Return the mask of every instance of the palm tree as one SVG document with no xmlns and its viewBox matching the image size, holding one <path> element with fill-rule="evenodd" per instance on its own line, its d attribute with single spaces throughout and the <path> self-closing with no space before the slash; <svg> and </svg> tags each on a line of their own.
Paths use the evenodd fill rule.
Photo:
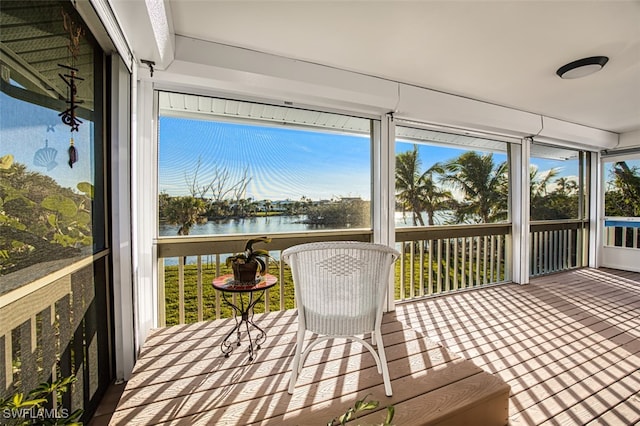
<svg viewBox="0 0 640 426">
<path fill-rule="evenodd" d="M 456 213 L 460 221 L 470 220 L 482 223 L 487 223 L 505 219 L 507 215 L 508 187 L 508 179 L 507 175 L 508 169 L 506 162 L 496 165 L 493 158 L 493 154 L 480 154 L 474 151 L 468 151 L 456 158 L 447 162 L 442 166 L 445 172 L 443 180 L 463 194 L 463 203 L 458 209 Z"/>
<path fill-rule="evenodd" d="M 413 226 L 419 225 L 424 227 L 424 221 L 421 216 L 423 204 L 421 198 L 420 179 L 421 181 L 420 167 L 421 163 L 418 154 L 417 146 L 414 145 L 413 150 L 398 154 L 396 158 L 395 183 L 397 194 L 397 198 L 402 202 L 404 207 L 408 208 L 412 212 Z"/>
<path fill-rule="evenodd" d="M 612 170 L 613 180 L 613 188 L 608 190 L 605 198 L 606 214 L 612 216 L 640 216 L 640 168 L 636 166 L 631 167 L 624 161 L 615 163 Z"/>
<path fill-rule="evenodd" d="M 398 154 L 396 158 L 396 183 L 397 197 L 403 204 L 407 208 L 412 212 L 413 226 L 417 225 L 424 226 L 424 221 L 421 214 L 423 211 L 427 213 L 428 224 L 433 226 L 435 212 L 446 207 L 446 202 L 451 199 L 451 195 L 449 191 L 444 190 L 438 186 L 434 179 L 434 173 L 442 173 L 442 167 L 437 163 L 424 172 L 420 174 L 421 163 L 418 153 L 417 145 L 413 145 L 413 150 Z"/>
<path fill-rule="evenodd" d="M 555 180 L 556 185 L 557 183 L 557 191 L 564 195 L 570 195 L 575 193 L 578 189 L 578 185 L 575 180 L 565 177 L 561 177 Z"/>
<path fill-rule="evenodd" d="M 180 197 L 171 197 L 166 203 L 164 213 L 164 217 L 168 223 L 172 224 L 179 225 L 177 235 L 189 235 L 192 226 L 206 222 L 207 218 L 201 215 L 206 211 L 206 204 L 202 199 L 191 196 L 184 196 Z"/>
<path fill-rule="evenodd" d="M 422 177 L 420 186 L 422 190 L 423 204 L 424 209 L 427 215 L 428 224 L 431 226 L 435 225 L 434 217 L 436 212 L 445 209 L 450 208 L 451 202 L 453 198 L 451 192 L 439 186 L 434 179 L 434 173 L 442 174 L 444 172 L 440 164 L 436 163 L 425 172 Z"/>
<path fill-rule="evenodd" d="M 557 176 L 559 172 L 557 168 L 552 168 L 545 174 L 538 174 L 538 168 L 535 166 L 530 166 L 529 176 L 530 180 L 530 192 L 531 200 L 544 198 L 548 193 L 548 187 L 552 179 Z M 566 187 L 564 181 L 558 182 L 559 180 L 567 178 L 560 178 L 556 181 L 564 190 Z"/>
<path fill-rule="evenodd" d="M 550 191 L 550 187 L 553 178 L 557 176 L 559 172 L 558 168 L 553 168 L 541 174 L 535 166 L 531 166 L 529 175 L 530 177 L 530 216 L 531 220 L 544 220 L 567 219 L 578 218 L 580 215 L 578 203 L 578 186 L 574 179 L 563 177 L 559 177 L 552 182 L 557 186 Z"/>
</svg>

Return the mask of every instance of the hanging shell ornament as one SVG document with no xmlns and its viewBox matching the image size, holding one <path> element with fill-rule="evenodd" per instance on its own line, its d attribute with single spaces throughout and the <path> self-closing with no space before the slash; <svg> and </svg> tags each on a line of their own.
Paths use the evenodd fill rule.
<svg viewBox="0 0 640 426">
<path fill-rule="evenodd" d="M 38 150 L 36 152 L 34 155 L 34 165 L 41 167 L 46 167 L 48 172 L 55 168 L 58 164 L 55 160 L 57 154 L 57 150 L 48 146 L 48 140 L 45 140 L 45 147 Z"/>
<path fill-rule="evenodd" d="M 74 141 L 71 137 L 70 144 L 70 145 L 68 149 L 69 159 L 68 163 L 71 169 L 72 167 L 73 169 L 73 164 L 78 161 L 77 160 L 77 151 L 74 145 Z"/>
</svg>

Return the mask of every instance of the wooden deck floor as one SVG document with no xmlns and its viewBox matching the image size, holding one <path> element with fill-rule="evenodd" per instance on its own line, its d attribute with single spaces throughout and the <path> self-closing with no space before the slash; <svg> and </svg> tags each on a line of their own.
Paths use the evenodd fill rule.
<svg viewBox="0 0 640 426">
<path fill-rule="evenodd" d="M 229 359 L 220 356 L 219 342 L 232 323 L 227 321 L 205 322 L 156 330 L 147 341 L 111 421 L 113 425 L 152 424 L 324 424 L 367 395 L 381 402 L 381 409 L 391 402 L 396 408 L 395 425 L 416 424 L 416 412 L 427 413 L 445 405 L 453 407 L 498 389 L 504 380 L 512 388 L 507 415 L 509 425 L 632 425 L 640 422 L 640 274 L 610 270 L 584 269 L 535 279 L 528 286 L 504 285 L 403 304 L 384 318 L 383 331 L 394 396 L 387 400 L 373 360 L 358 344 L 341 344 L 325 348 L 322 343 L 309 357 L 292 397 L 286 393 L 296 327 L 295 311 L 271 313 L 259 317 L 259 324 L 267 328 L 270 337 L 251 364 L 245 352 L 233 353 Z M 454 389 L 449 385 L 464 378 L 481 377 L 481 373 L 500 380 Z M 382 410 L 361 419 L 361 424 L 375 424 L 385 418 Z"/>
</svg>

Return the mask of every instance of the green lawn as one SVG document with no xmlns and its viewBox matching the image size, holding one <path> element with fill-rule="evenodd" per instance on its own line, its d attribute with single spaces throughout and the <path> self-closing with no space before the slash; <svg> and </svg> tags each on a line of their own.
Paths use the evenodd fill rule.
<svg viewBox="0 0 640 426">
<path fill-rule="evenodd" d="M 165 297 L 166 325 L 175 325 L 179 324 L 178 266 L 166 266 L 165 271 Z M 198 304 L 197 297 L 197 265 L 185 265 L 184 270 L 184 287 L 185 323 L 192 323 L 197 321 Z M 202 270 L 203 280 L 202 284 L 203 294 L 203 320 L 215 320 L 216 297 L 220 297 L 212 286 L 213 279 L 217 276 L 215 272 L 215 264 L 207 265 L 203 263 Z M 280 292 L 284 290 L 284 309 L 294 309 L 294 291 L 290 268 L 284 264 L 284 283 L 280 282 L 268 290 L 269 305 L 271 311 L 280 311 Z M 404 299 L 410 298 L 410 289 L 411 269 L 409 259 L 406 256 L 404 268 Z M 413 267 L 414 285 L 414 293 L 419 295 L 419 272 L 420 266 L 419 257 L 416 256 Z M 400 262 L 395 263 L 395 299 L 400 300 Z M 232 310 L 220 299 L 220 318 L 228 318 L 232 316 Z M 434 260 L 432 267 L 432 294 L 437 294 L 437 264 Z M 260 313 L 265 312 L 265 304 L 262 300 L 255 306 L 254 313 Z M 425 288 L 428 284 L 428 264 L 424 264 L 424 278 Z M 231 269 L 221 264 L 220 275 L 231 273 Z M 271 274 L 279 276 L 279 272 L 276 267 L 272 265 L 270 270 Z M 450 261 L 449 276 L 452 282 L 454 274 L 452 264 Z M 442 277 L 442 291 L 448 291 L 444 287 L 444 277 Z M 501 266 L 500 277 L 504 272 L 505 267 Z M 445 266 L 443 259 L 441 266 L 443 270 Z M 475 267 L 473 271 L 475 282 Z M 423 294 L 427 294 L 426 287 Z"/>
<path fill-rule="evenodd" d="M 178 266 L 167 266 L 165 270 L 165 297 L 166 325 L 175 325 L 179 323 L 179 305 Z M 184 287 L 185 323 L 192 323 L 197 321 L 198 304 L 197 295 L 197 265 L 185 265 L 184 270 Z M 202 265 L 203 312 L 203 320 L 215 320 L 216 296 L 221 297 L 213 287 L 212 282 L 216 276 L 215 265 Z M 284 285 L 278 283 L 268 291 L 269 295 L 269 306 L 271 311 L 280 311 L 280 293 L 283 286 L 285 309 L 292 309 L 294 305 L 294 299 L 293 284 L 290 270 L 287 266 L 284 270 Z M 220 318 L 228 318 L 232 316 L 232 309 L 225 304 L 220 297 Z M 265 312 L 264 300 L 255 305 L 254 313 L 260 313 Z M 232 273 L 230 268 L 221 264 L 220 275 Z M 269 272 L 276 276 L 280 275 L 277 268 L 272 266 Z"/>
</svg>

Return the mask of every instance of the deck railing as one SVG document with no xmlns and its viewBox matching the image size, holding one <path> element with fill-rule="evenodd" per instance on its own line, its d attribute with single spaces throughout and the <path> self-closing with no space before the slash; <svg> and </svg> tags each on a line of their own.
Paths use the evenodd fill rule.
<svg viewBox="0 0 640 426">
<path fill-rule="evenodd" d="M 158 257 L 159 307 L 159 322 L 160 326 L 223 318 L 231 315 L 230 308 L 225 306 L 219 293 L 213 290 L 212 280 L 219 275 L 232 272 L 225 264 L 226 257 L 243 249 L 246 241 L 259 235 L 243 235 L 177 237 L 164 237 L 157 240 Z M 372 231 L 364 229 L 300 233 L 285 233 L 269 236 L 273 239 L 268 245 L 255 247 L 269 249 L 271 256 L 278 260 L 278 267 L 270 265 L 270 273 L 279 276 L 276 286 L 266 291 L 263 302 L 256 305 L 255 312 L 267 312 L 294 308 L 293 285 L 288 266 L 280 260 L 280 253 L 286 248 L 307 242 L 340 240 L 371 241 Z"/>
<path fill-rule="evenodd" d="M 506 256 L 510 224 L 483 224 L 479 225 L 445 226 L 416 228 L 402 228 L 396 231 L 397 248 L 402 254 L 396 265 L 395 278 L 396 284 L 395 299 L 399 301 L 434 295 L 506 281 L 509 275 Z M 245 241 L 255 235 L 226 235 L 217 237 L 164 237 L 157 240 L 159 264 L 159 326 L 181 324 L 230 316 L 231 312 L 222 302 L 220 294 L 212 289 L 211 281 L 217 276 L 230 272 L 224 261 L 228 255 L 242 250 Z M 272 256 L 279 261 L 281 251 L 296 244 L 318 241 L 345 240 L 371 241 L 372 231 L 363 229 L 301 233 L 287 233 L 272 235 L 272 242 L 262 248 L 268 248 Z M 280 260 L 277 267 L 271 266 L 270 273 L 278 275 L 278 284 L 265 292 L 264 302 L 256 305 L 256 312 L 267 312 L 294 308 L 293 284 L 288 266 Z"/>
<path fill-rule="evenodd" d="M 587 262 L 588 222 L 581 220 L 566 220 L 564 221 L 540 221 L 531 223 L 530 264 L 530 276 L 538 276 L 585 266 Z"/>
<path fill-rule="evenodd" d="M 640 249 L 640 219 L 628 217 L 607 217 L 605 220 L 605 246 L 636 249 Z"/>
<path fill-rule="evenodd" d="M 510 275 L 506 249 L 509 242 L 510 224 L 483 224 L 479 225 L 465 225 L 437 226 L 418 228 L 401 228 L 396 231 L 396 239 L 402 254 L 399 263 L 400 273 L 396 279 L 396 300 L 411 300 L 417 297 L 436 295 L 506 281 Z"/>
<path fill-rule="evenodd" d="M 106 309 L 107 287 L 106 280 L 109 261 L 109 251 L 105 250 L 93 256 L 51 261 L 46 267 L 56 267 L 55 272 L 17 288 L 0 294 L 0 399 L 12 398 L 16 394 L 26 394 L 44 382 L 49 382 L 74 375 L 77 381 L 62 398 L 63 406 L 47 406 L 47 410 L 64 408 L 69 413 L 79 408 L 85 411 L 83 421 L 88 421 L 88 416 L 96 407 L 110 381 L 110 360 L 108 354 L 109 341 Z M 24 424 L 19 418 L 10 419 L 9 413 L 0 411 L 1 424 Z M 18 417 L 30 418 L 25 413 L 32 407 L 24 406 Z M 50 411 L 51 415 L 62 415 L 63 411 Z"/>
</svg>

